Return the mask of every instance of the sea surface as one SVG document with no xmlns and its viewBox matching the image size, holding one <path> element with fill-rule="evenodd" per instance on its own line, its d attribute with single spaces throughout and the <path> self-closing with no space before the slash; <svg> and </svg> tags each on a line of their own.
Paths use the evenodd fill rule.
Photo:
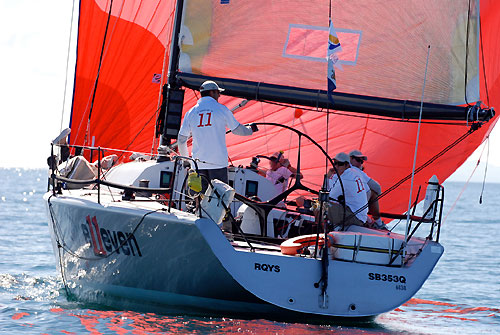
<svg viewBox="0 0 500 335">
<path fill-rule="evenodd" d="M 56 262 L 49 237 L 48 222 L 42 197 L 47 188 L 47 172 L 43 170 L 0 169 L 0 334 L 221 334 L 232 333 L 255 334 L 500 334 L 500 184 L 486 184 L 481 205 L 479 201 L 482 185 L 471 183 L 464 189 L 465 183 L 445 183 L 446 202 L 444 212 L 445 221 L 442 227 L 440 240 L 446 251 L 432 274 L 417 295 L 407 303 L 393 311 L 379 316 L 372 322 L 346 326 L 341 324 L 321 325 L 272 321 L 265 318 L 251 320 L 215 317 L 196 317 L 181 315 L 163 315 L 84 304 L 67 299 L 60 275 L 56 271 Z M 461 199 L 453 206 L 454 202 L 461 193 Z"/>
</svg>

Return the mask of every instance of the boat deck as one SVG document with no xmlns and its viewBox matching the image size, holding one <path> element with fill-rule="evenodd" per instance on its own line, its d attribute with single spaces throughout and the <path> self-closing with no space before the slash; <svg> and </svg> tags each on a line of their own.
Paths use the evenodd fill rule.
<svg viewBox="0 0 500 335">
<path fill-rule="evenodd" d="M 97 189 L 64 190 L 62 197 L 72 198 L 78 201 L 89 201 L 95 203 L 99 203 L 105 208 L 113 207 L 124 209 L 132 209 L 146 211 L 152 211 L 169 215 L 173 215 L 178 219 L 183 219 L 192 222 L 197 220 L 198 216 L 192 213 L 172 208 L 169 210 L 168 203 L 162 203 L 154 199 L 143 196 L 137 196 L 133 199 L 123 199 L 123 194 L 106 189 L 101 189 L 99 198 Z M 360 235 L 362 235 L 363 241 L 370 239 L 374 240 L 382 238 L 401 242 L 404 238 L 404 236 L 385 230 L 377 230 L 363 227 L 351 226 L 348 231 L 342 232 L 333 232 L 342 238 L 348 235 L 355 238 L 346 242 L 342 242 L 335 246 L 337 250 L 339 250 L 347 256 L 339 256 L 334 258 L 340 260 L 357 262 L 356 257 L 360 251 L 366 253 L 373 254 L 367 258 L 381 257 L 381 254 L 392 254 L 399 249 L 395 244 L 388 247 L 386 243 L 381 245 L 379 240 L 375 245 L 362 246 Z M 235 250 L 243 252 L 254 252 L 262 254 L 291 257 L 302 257 L 311 258 L 307 254 L 285 255 L 281 252 L 280 245 L 286 240 L 279 238 L 272 238 L 248 234 L 244 237 L 241 235 L 223 231 L 225 236 Z M 407 246 L 406 263 L 411 262 L 411 259 L 419 253 L 425 242 L 424 239 L 416 238 L 412 238 Z M 357 239 L 354 235 L 358 235 Z"/>
</svg>

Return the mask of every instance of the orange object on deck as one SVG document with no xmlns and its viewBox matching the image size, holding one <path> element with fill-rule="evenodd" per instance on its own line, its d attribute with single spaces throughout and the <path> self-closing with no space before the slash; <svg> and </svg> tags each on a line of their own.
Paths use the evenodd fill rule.
<svg viewBox="0 0 500 335">
<path fill-rule="evenodd" d="M 316 244 L 317 234 L 311 234 L 309 235 L 303 235 L 294 237 L 283 242 L 280 247 L 282 254 L 287 255 L 295 255 L 300 253 L 301 249 L 303 249 Z M 318 246 L 322 247 L 324 243 L 324 234 L 319 234 Z M 329 241 L 329 246 L 334 243 L 333 239 L 335 238 L 331 235 L 328 235 Z"/>
</svg>

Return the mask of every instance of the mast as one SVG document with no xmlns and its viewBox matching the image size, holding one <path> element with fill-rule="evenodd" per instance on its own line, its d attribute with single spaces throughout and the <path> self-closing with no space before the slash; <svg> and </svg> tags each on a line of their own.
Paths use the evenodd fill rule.
<svg viewBox="0 0 500 335">
<path fill-rule="evenodd" d="M 184 2 L 183 0 L 176 1 L 176 8 L 174 24 L 174 28 L 172 32 L 167 83 L 163 87 L 162 98 L 162 102 L 157 122 L 157 135 L 161 135 L 160 145 L 169 145 L 172 139 L 176 139 L 179 132 L 182 115 L 182 110 L 184 98 L 184 90 L 180 90 L 177 84 L 176 76 L 178 68 L 180 50 L 179 43 L 179 37 L 182 21 Z"/>
<path fill-rule="evenodd" d="M 176 8 L 174 24 L 174 28 L 172 32 L 171 41 L 171 49 L 169 59 L 168 79 L 167 82 L 170 88 L 175 88 L 175 78 L 178 68 L 179 56 L 180 52 L 179 41 L 179 36 L 181 28 L 183 11 L 184 4 L 184 0 L 176 0 Z"/>
<path fill-rule="evenodd" d="M 205 80 L 214 80 L 225 88 L 224 95 L 242 98 L 249 100 L 272 101 L 281 103 L 329 109 L 403 119 L 404 120 L 413 120 L 419 118 L 421 102 L 417 101 L 401 100 L 334 92 L 333 94 L 335 105 L 329 100 L 326 91 L 248 81 L 204 76 L 190 73 L 177 73 L 177 85 L 197 90 Z M 472 122 L 477 121 L 487 121 L 494 116 L 494 109 L 464 106 L 457 106 L 429 103 L 424 103 L 422 107 L 422 119 L 431 120 L 456 120 Z"/>
</svg>

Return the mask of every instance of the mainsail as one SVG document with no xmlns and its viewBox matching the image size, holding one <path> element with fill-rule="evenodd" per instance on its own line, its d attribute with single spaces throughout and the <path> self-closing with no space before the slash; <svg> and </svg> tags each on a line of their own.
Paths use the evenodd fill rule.
<svg viewBox="0 0 500 335">
<path fill-rule="evenodd" d="M 342 48 L 339 57 L 342 70 L 337 71 L 337 93 L 402 100 L 421 101 L 427 46 L 432 46 L 424 102 L 463 107 L 481 100 L 486 107 L 498 107 L 500 103 L 500 46 L 497 41 L 497 30 L 500 25 L 500 2 L 492 0 L 410 0 L 391 3 L 367 0 L 331 1 L 331 14 Z M 71 144 L 93 144 L 97 146 L 149 152 L 153 144 L 161 85 L 153 80 L 155 75 L 163 73 L 167 63 L 175 5 L 173 0 L 128 1 L 122 0 L 81 0 L 80 7 L 77 60 L 71 125 L 72 131 Z M 185 0 L 180 38 L 179 70 L 186 75 L 216 77 L 326 91 L 325 81 L 327 68 L 325 43 L 328 39 L 329 1 L 218 0 Z M 365 171 L 387 189 L 411 173 L 417 126 L 402 116 L 398 119 L 321 108 L 279 105 L 259 101 L 259 95 L 235 114 L 240 122 L 274 122 L 297 128 L 313 138 L 333 155 L 338 152 L 359 149 L 368 156 Z M 233 165 L 248 165 L 252 156 L 284 150 L 294 164 L 298 143 L 289 133 L 266 127 L 249 139 L 228 135 L 229 154 Z M 416 175 L 415 185 L 423 185 L 434 173 L 442 181 L 455 171 L 487 136 L 497 121 L 497 117 L 449 150 Z M 470 123 L 463 121 L 429 121 L 422 125 L 417 167 L 427 162 L 469 130 Z M 303 142 L 301 169 L 309 184 L 319 186 L 325 170 L 325 159 Z M 381 200 L 381 210 L 402 212 L 408 206 L 409 180 Z M 187 89 L 184 104 L 185 111 L 195 104 L 197 93 Z M 220 101 L 230 107 L 237 104 L 241 99 L 224 96 Z"/>
</svg>

